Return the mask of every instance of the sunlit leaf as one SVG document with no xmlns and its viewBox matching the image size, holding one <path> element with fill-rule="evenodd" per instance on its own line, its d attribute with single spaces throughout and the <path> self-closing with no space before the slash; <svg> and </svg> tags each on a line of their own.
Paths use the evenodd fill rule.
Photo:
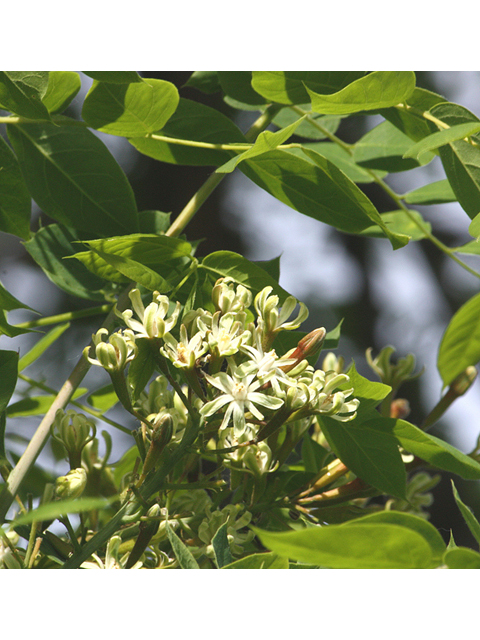
<svg viewBox="0 0 480 640">
<path fill-rule="evenodd" d="M 456 201 L 456 197 L 452 189 L 448 180 L 441 180 L 424 186 L 407 193 L 404 197 L 405 202 L 409 204 L 430 205 L 447 203 Z"/>
<path fill-rule="evenodd" d="M 42 119 L 49 120 L 50 116 L 42 100 L 47 90 L 49 72 L 45 71 L 0 71 L 0 107 L 17 115 L 33 119 Z"/>
<path fill-rule="evenodd" d="M 69 105 L 78 93 L 81 87 L 81 80 L 78 73 L 70 71 L 49 71 L 48 87 L 42 101 L 45 106 L 48 110 L 50 114 L 55 114 L 62 113 Z"/>
</svg>

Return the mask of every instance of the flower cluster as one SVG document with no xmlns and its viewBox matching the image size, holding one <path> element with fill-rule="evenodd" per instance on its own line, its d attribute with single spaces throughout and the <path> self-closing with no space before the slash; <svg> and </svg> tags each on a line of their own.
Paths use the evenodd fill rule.
<svg viewBox="0 0 480 640">
<path fill-rule="evenodd" d="M 271 286 L 265 287 L 254 297 L 248 288 L 227 278 L 220 278 L 213 287 L 210 308 L 191 309 L 181 314 L 181 304 L 171 302 L 167 296 L 154 293 L 152 302 L 145 307 L 138 288 L 130 293 L 132 308 L 117 314 L 128 327 L 107 337 L 103 329 L 94 337 L 96 359 L 86 355 L 91 363 L 102 366 L 111 373 L 121 371 L 137 354 L 137 338 L 149 340 L 158 357 L 165 359 L 177 370 L 190 400 L 205 420 L 207 433 L 212 436 L 216 433 L 216 442 L 242 442 L 250 447 L 244 463 L 257 473 L 268 471 L 271 456 L 265 445 L 259 448 L 262 433 L 270 432 L 269 421 L 282 419 L 278 425 L 323 414 L 344 422 L 354 418 L 359 401 L 352 397 L 353 389 L 348 387 L 349 376 L 337 370 L 315 370 L 307 359 L 321 349 L 326 329 L 320 328 L 301 338 L 293 348 L 279 355 L 275 346 L 279 332 L 297 330 L 308 315 L 307 307 L 290 296 L 281 303 Z M 149 393 L 141 396 L 136 406 L 142 406 L 153 424 L 166 412 L 173 417 L 174 431 L 185 427 L 188 417 L 187 409 L 177 393 L 168 388 L 166 379 L 162 375 L 151 384 Z"/>
</svg>

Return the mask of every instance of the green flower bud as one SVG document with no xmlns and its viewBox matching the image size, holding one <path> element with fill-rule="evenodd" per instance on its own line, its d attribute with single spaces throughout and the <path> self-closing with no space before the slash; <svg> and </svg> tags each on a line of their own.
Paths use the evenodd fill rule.
<svg viewBox="0 0 480 640">
<path fill-rule="evenodd" d="M 85 488 L 87 481 L 87 475 L 85 470 L 80 467 L 70 471 L 64 476 L 58 477 L 55 482 L 55 493 L 57 498 L 66 499 L 74 499 L 81 496 Z"/>
<path fill-rule="evenodd" d="M 84 447 L 93 440 L 96 434 L 96 428 L 93 420 L 89 419 L 73 410 L 65 411 L 58 409 L 55 418 L 51 431 L 55 440 L 62 444 L 66 451 L 69 459 L 71 468 L 76 468 L 80 466 L 81 454 Z"/>
<path fill-rule="evenodd" d="M 114 372 L 123 371 L 128 363 L 136 357 L 137 349 L 134 335 L 131 330 L 119 331 L 109 336 L 107 328 L 101 328 L 92 336 L 95 348 L 96 359 L 89 356 L 90 347 L 86 347 L 83 352 L 84 356 L 91 364 L 102 367 L 110 372 Z M 108 342 L 103 341 L 108 336 Z"/>
</svg>

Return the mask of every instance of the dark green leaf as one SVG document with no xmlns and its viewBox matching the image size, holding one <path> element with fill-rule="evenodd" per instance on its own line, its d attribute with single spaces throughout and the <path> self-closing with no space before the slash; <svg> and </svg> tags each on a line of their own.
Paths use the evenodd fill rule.
<svg viewBox="0 0 480 640">
<path fill-rule="evenodd" d="M 28 241 L 30 233 L 31 197 L 28 191 L 15 155 L 5 141 L 0 135 L 0 190 L 1 194 L 0 207 L 0 231 L 18 236 Z"/>
<path fill-rule="evenodd" d="M 456 201 L 456 197 L 452 189 L 448 180 L 442 180 L 426 185 L 406 194 L 404 198 L 405 202 L 409 204 L 430 205 L 447 203 Z"/>
<path fill-rule="evenodd" d="M 467 214 L 473 219 L 480 211 L 480 147 L 480 134 L 473 134 L 472 139 L 476 144 L 475 146 L 462 140 L 458 140 L 439 148 L 440 157 L 447 177 L 458 201 Z M 463 107 L 450 103 L 445 103 L 434 106 L 430 111 L 432 115 L 451 127 L 462 124 L 480 124 L 480 120 L 473 114 Z"/>
<path fill-rule="evenodd" d="M 257 554 L 252 554 L 222 567 L 222 569 L 289 569 L 289 564 L 288 559 L 280 557 L 273 553 L 259 553 Z"/>
<path fill-rule="evenodd" d="M 333 94 L 326 94 L 322 95 L 308 88 L 312 103 L 312 110 L 322 114 L 348 114 L 363 111 L 369 111 L 387 108 L 406 101 L 415 89 L 415 76 L 414 72 L 390 71 L 376 71 L 356 80 L 341 90 Z"/>
<path fill-rule="evenodd" d="M 430 162 L 435 156 L 431 153 L 425 153 L 420 160 L 414 159 L 405 159 L 405 154 L 412 146 L 412 140 L 387 120 L 375 127 L 366 134 L 355 144 L 353 152 L 353 160 L 363 167 L 390 172 L 396 172 L 407 171 Z"/>
<path fill-rule="evenodd" d="M 431 435 L 426 433 L 417 427 L 403 420 L 384 419 L 392 421 L 392 431 L 404 449 L 430 464 L 434 467 L 456 474 L 466 479 L 480 479 L 480 464 L 469 456 L 461 452 L 451 445 Z"/>
<path fill-rule="evenodd" d="M 394 233 L 407 236 L 412 240 L 417 241 L 427 237 L 427 230 L 431 233 L 431 224 L 425 221 L 417 211 L 409 210 L 410 216 L 403 209 L 399 210 L 380 214 L 385 225 Z M 361 232 L 362 235 L 379 238 L 384 238 L 383 230 L 379 226 L 375 225 Z M 418 220 L 418 225 L 414 222 Z"/>
<path fill-rule="evenodd" d="M 2 381 L 0 387 L 0 413 L 2 413 L 6 408 L 15 388 L 18 374 L 18 353 L 13 351 L 1 350 L 0 353 L 0 380 Z"/>
<path fill-rule="evenodd" d="M 437 360 L 437 366 L 445 387 L 449 385 L 453 380 L 469 366 L 475 366 L 480 360 L 480 294 L 477 294 L 465 303 L 453 316 L 445 331 L 440 344 Z"/>
<path fill-rule="evenodd" d="M 470 531 L 474 537 L 478 544 L 480 544 L 480 524 L 470 508 L 462 501 L 458 492 L 452 480 L 452 488 L 455 501 Z"/>
<path fill-rule="evenodd" d="M 252 88 L 252 71 L 218 71 L 217 76 L 223 91 L 227 97 L 231 98 L 235 101 L 256 107 L 262 105 L 266 104 L 267 100 Z"/>
<path fill-rule="evenodd" d="M 234 561 L 230 551 L 230 546 L 227 535 L 227 530 L 228 526 L 225 522 L 217 531 L 212 539 L 212 545 L 214 550 L 216 562 L 219 569 L 223 568 L 225 565 L 229 565 Z"/>
<path fill-rule="evenodd" d="M 446 101 L 443 97 L 437 94 L 421 88 L 416 88 L 407 101 L 409 107 L 415 107 L 415 111 L 407 109 L 394 107 L 381 110 L 381 115 L 415 141 L 420 140 L 432 133 L 432 125 L 423 116 L 423 112 L 429 111 L 434 105 Z"/>
<path fill-rule="evenodd" d="M 329 134 L 334 134 L 337 130 L 342 120 L 340 116 L 333 116 L 329 115 L 325 116 L 310 112 L 310 104 L 298 105 L 301 109 L 308 112 L 308 119 L 300 124 L 296 130 L 294 135 L 313 140 L 321 140 L 327 138 Z M 299 115 L 292 108 L 283 108 L 273 119 L 273 124 L 277 125 L 280 129 L 289 125 L 298 119 Z M 317 128 L 314 123 L 318 124 Z"/>
<path fill-rule="evenodd" d="M 53 224 L 40 228 L 30 240 L 23 245 L 35 262 L 39 265 L 50 280 L 58 287 L 70 294 L 88 300 L 105 300 L 104 290 L 107 284 L 105 280 L 98 278 L 82 264 L 75 260 L 64 260 L 64 258 L 72 256 L 77 250 L 73 242 L 78 240 L 78 236 L 73 234 L 69 229 L 57 224 Z"/>
<path fill-rule="evenodd" d="M 170 225 L 170 214 L 154 210 L 147 210 L 139 213 L 139 220 L 140 230 L 142 234 L 152 234 L 159 235 L 165 233 L 168 229 Z"/>
<path fill-rule="evenodd" d="M 89 126 L 109 134 L 129 137 L 144 136 L 159 130 L 163 127 L 176 110 L 179 100 L 178 89 L 171 83 L 163 80 L 153 79 L 147 79 L 142 82 L 127 84 L 117 84 L 95 81 L 85 99 L 82 111 L 82 116 Z"/>
<path fill-rule="evenodd" d="M 166 532 L 174 553 L 179 564 L 182 569 L 199 569 L 198 564 L 188 548 L 181 540 L 174 531 L 167 520 L 166 523 Z"/>
<path fill-rule="evenodd" d="M 191 87 L 199 90 L 206 94 L 212 94 L 221 91 L 221 88 L 216 71 L 194 71 L 184 86 L 187 87 Z"/>
<path fill-rule="evenodd" d="M 135 403 L 140 394 L 145 388 L 153 373 L 155 368 L 155 361 L 149 339 L 136 338 L 136 343 L 138 350 L 136 356 L 129 366 L 127 381 L 128 385 L 132 392 L 132 398 Z"/>
<path fill-rule="evenodd" d="M 316 475 L 324 465 L 326 457 L 328 456 L 330 452 L 314 440 L 312 438 L 308 432 L 304 437 L 302 443 L 302 460 L 304 464 L 305 471 Z"/>
<path fill-rule="evenodd" d="M 297 104 L 310 103 L 309 89 L 318 93 L 329 94 L 337 92 L 354 81 L 364 76 L 366 72 L 356 71 L 254 71 L 252 83 L 255 90 L 270 101 L 282 104 Z"/>
<path fill-rule="evenodd" d="M 63 127 L 49 124 L 8 125 L 8 135 L 17 154 L 23 173 L 31 194 L 41 209 L 48 215 L 69 227 L 102 236 L 138 231 L 138 215 L 133 192 L 124 173 L 104 144 L 91 132 L 83 127 L 67 126 Z"/>
<path fill-rule="evenodd" d="M 245 138 L 238 127 L 226 116 L 213 108 L 193 101 L 181 98 L 177 110 L 164 127 L 157 135 L 212 144 L 218 144 L 246 142 Z M 174 164 L 218 166 L 228 161 L 235 154 L 227 151 L 197 148 L 148 138 L 132 138 L 128 141 L 141 153 L 158 160 Z"/>
<path fill-rule="evenodd" d="M 368 523 L 358 524 L 354 521 L 353 523 L 315 527 L 289 532 L 271 532 L 254 529 L 264 546 L 280 556 L 299 561 L 326 567 L 342 569 L 406 569 L 432 568 L 432 551 L 424 537 L 412 529 L 390 523 Z"/>
<path fill-rule="evenodd" d="M 159 274 L 152 269 L 130 258 L 101 251 L 94 250 L 97 255 L 106 263 L 129 280 L 139 284 L 152 291 L 157 291 L 161 293 L 166 293 L 172 289 L 172 285 Z"/>
<path fill-rule="evenodd" d="M 49 120 L 50 116 L 42 101 L 47 90 L 49 73 L 45 71 L 0 71 L 0 107 L 17 115 L 33 119 L 44 119 Z"/>
<path fill-rule="evenodd" d="M 134 83 L 139 83 L 143 81 L 141 76 L 135 71 L 83 71 L 84 74 L 94 79 L 94 80 L 111 83 L 125 84 Z"/>
<path fill-rule="evenodd" d="M 473 550 L 465 547 L 456 547 L 447 551 L 444 556 L 444 562 L 449 569 L 480 569 L 480 554 Z"/>
<path fill-rule="evenodd" d="M 352 181 L 330 161 L 311 150 L 304 148 L 305 153 L 309 153 L 314 161 L 315 165 L 288 152 L 277 150 L 266 153 L 256 158 L 243 162 L 240 166 L 241 171 L 259 186 L 281 201 L 299 212 L 346 232 L 357 233 L 374 223 L 384 228 L 385 234 L 390 240 L 394 248 L 399 248 L 408 243 L 408 237 L 392 234 L 384 224 L 379 214 L 372 203 Z"/>
<path fill-rule="evenodd" d="M 0 282 L 0 335 L 3 334 L 12 337 L 31 331 L 27 329 L 20 329 L 8 323 L 6 312 L 11 310 L 23 308 L 33 311 L 30 307 L 24 304 L 19 301 L 3 287 L 3 286 Z"/>
<path fill-rule="evenodd" d="M 57 114 L 61 113 L 67 108 L 79 91 L 81 87 L 81 81 L 78 73 L 69 71 L 51 71 L 49 74 L 48 87 L 42 101 L 50 114 Z"/>
</svg>

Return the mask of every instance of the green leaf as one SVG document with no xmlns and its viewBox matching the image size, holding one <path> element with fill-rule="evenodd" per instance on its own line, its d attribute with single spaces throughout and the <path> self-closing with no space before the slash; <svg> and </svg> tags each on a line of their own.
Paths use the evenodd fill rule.
<svg viewBox="0 0 480 640">
<path fill-rule="evenodd" d="M 234 101 L 255 107 L 266 104 L 267 100 L 252 88 L 252 71 L 217 71 L 217 76 L 222 89 L 226 96 L 233 99 Z"/>
<path fill-rule="evenodd" d="M 410 138 L 388 121 L 384 121 L 365 134 L 355 145 L 353 151 L 353 160 L 360 165 L 371 169 L 382 170 L 390 173 L 395 172 L 407 171 L 429 162 L 434 158 L 434 154 L 430 153 L 423 154 L 420 163 L 415 159 L 406 159 L 405 153 L 411 148 L 412 142 Z"/>
<path fill-rule="evenodd" d="M 18 367 L 19 372 L 21 372 L 41 356 L 64 332 L 70 325 L 70 323 L 66 323 L 58 325 L 51 330 L 44 336 L 19 360 Z"/>
<path fill-rule="evenodd" d="M 408 236 L 412 240 L 416 241 L 428 237 L 426 232 L 413 221 L 415 220 L 431 233 L 431 224 L 423 219 L 420 213 L 410 209 L 410 216 L 403 209 L 380 214 L 385 225 L 395 234 Z M 379 238 L 384 238 L 383 230 L 377 225 L 372 225 L 359 234 L 362 235 Z"/>
<path fill-rule="evenodd" d="M 474 240 L 469 242 L 462 246 L 452 249 L 456 252 L 471 255 L 480 255 L 480 243 L 478 240 Z"/>
<path fill-rule="evenodd" d="M 289 564 L 288 559 L 280 557 L 273 553 L 259 553 L 250 555 L 226 565 L 222 566 L 222 569 L 289 569 Z"/>
<path fill-rule="evenodd" d="M 480 235 L 480 213 L 473 218 L 473 219 L 469 226 L 469 234 L 477 240 L 479 239 Z"/>
<path fill-rule="evenodd" d="M 216 110 L 200 103 L 181 98 L 177 110 L 162 130 L 156 133 L 168 137 L 214 144 L 237 143 L 245 143 L 246 139 L 240 130 L 228 117 Z M 160 161 L 174 164 L 187 165 L 195 165 L 218 166 L 228 161 L 232 156 L 234 152 L 198 148 L 160 141 L 150 138 L 130 138 L 129 142 L 141 153 Z"/>
<path fill-rule="evenodd" d="M 315 162 L 315 165 L 284 151 L 277 150 L 266 153 L 254 159 L 247 160 L 240 165 L 240 170 L 255 183 L 285 204 L 302 213 L 347 233 L 357 233 L 374 223 L 382 227 L 395 249 L 403 246 L 408 243 L 408 237 L 392 234 L 384 224 L 379 214 L 372 203 L 364 194 L 357 185 L 330 161 L 310 149 L 304 148 L 304 152 L 309 154 Z"/>
<path fill-rule="evenodd" d="M 50 114 L 58 114 L 63 112 L 69 105 L 78 93 L 81 87 L 81 81 L 78 73 L 69 71 L 50 71 L 47 90 L 42 101 Z"/>
<path fill-rule="evenodd" d="M 469 366 L 476 365 L 480 360 L 480 292 L 466 302 L 453 316 L 444 333 L 440 345 L 437 360 L 437 367 L 445 387 L 449 385 L 453 380 Z"/>
<path fill-rule="evenodd" d="M 0 231 L 18 236 L 28 241 L 30 233 L 31 197 L 28 191 L 15 155 L 0 135 L 0 191 L 1 195 L 0 206 Z"/>
<path fill-rule="evenodd" d="M 82 116 L 89 126 L 109 134 L 128 137 L 144 136 L 159 130 L 163 127 L 176 110 L 179 100 L 178 89 L 171 83 L 163 80 L 153 79 L 147 79 L 142 82 L 134 82 L 130 84 L 117 84 L 95 81 L 85 99 L 82 111 Z"/>
<path fill-rule="evenodd" d="M 179 564 L 182 569 L 198 569 L 200 568 L 194 557 L 186 545 L 181 540 L 174 531 L 167 520 L 166 523 L 166 532 L 176 558 Z"/>
<path fill-rule="evenodd" d="M 406 101 L 415 89 L 415 76 L 414 72 L 390 71 L 376 71 L 356 80 L 338 92 L 328 95 L 321 95 L 307 88 L 312 102 L 312 111 L 323 114 L 349 114 L 361 111 L 369 111 L 387 108 Z"/>
<path fill-rule="evenodd" d="M 83 71 L 84 74 L 95 80 L 103 82 L 123 84 L 138 83 L 143 82 L 142 77 L 135 71 Z"/>
<path fill-rule="evenodd" d="M 360 375 L 357 371 L 353 361 L 347 372 L 350 379 L 341 386 L 345 389 L 354 388 L 354 396 L 361 400 L 361 404 L 357 411 L 357 415 L 363 419 L 370 419 L 372 412 L 391 391 L 391 387 L 385 384 L 378 382 L 374 382 Z"/>
<path fill-rule="evenodd" d="M 444 562 L 449 569 L 480 569 L 480 554 L 473 550 L 465 547 L 456 547 L 447 551 L 444 556 Z"/>
<path fill-rule="evenodd" d="M 174 265 L 175 261 L 188 259 L 190 263 L 192 248 L 191 244 L 182 239 L 165 236 L 159 236 L 152 234 L 133 234 L 124 236 L 85 241 L 84 243 L 91 247 L 91 251 L 80 252 L 71 256 L 81 261 L 89 270 L 103 278 L 123 282 L 130 276 L 118 276 L 118 270 L 109 263 L 106 258 L 108 253 L 109 260 L 115 260 L 114 256 L 126 259 L 125 265 L 128 269 L 128 260 L 147 266 L 151 270 L 165 268 L 165 265 Z"/>
<path fill-rule="evenodd" d="M 381 511 L 369 514 L 360 518 L 347 522 L 342 526 L 347 526 L 359 524 L 373 524 L 379 522 L 392 524 L 401 526 L 416 532 L 423 537 L 430 547 L 432 555 L 432 563 L 436 565 L 441 564 L 442 558 L 446 550 L 446 545 L 439 531 L 430 523 L 425 519 L 409 513 L 390 511 Z"/>
<path fill-rule="evenodd" d="M 234 561 L 230 551 L 230 546 L 227 535 L 228 524 L 224 523 L 217 531 L 212 539 L 212 545 L 214 550 L 217 567 L 220 569 L 227 565 L 229 565 Z"/>
<path fill-rule="evenodd" d="M 40 522 L 46 520 L 51 520 L 63 515 L 77 513 L 99 509 L 103 509 L 109 506 L 114 502 L 118 501 L 119 496 L 114 496 L 107 499 L 103 498 L 89 497 L 72 499 L 57 501 L 42 505 L 26 514 L 20 516 L 15 519 L 13 523 L 13 527 L 20 525 L 29 524 L 33 522 Z"/>
<path fill-rule="evenodd" d="M 405 202 L 409 204 L 430 205 L 447 203 L 456 201 L 456 197 L 450 185 L 449 181 L 445 179 L 429 184 L 407 193 L 404 197 Z"/>
<path fill-rule="evenodd" d="M 323 116 L 310 111 L 310 104 L 297 105 L 306 112 L 308 117 L 296 130 L 294 135 L 312 140 L 320 140 L 328 138 L 328 134 L 335 134 L 342 120 L 340 116 L 332 115 Z M 273 119 L 272 123 L 280 128 L 284 128 L 296 121 L 299 116 L 292 108 L 283 108 Z M 314 123 L 320 125 L 317 128 Z"/>
<path fill-rule="evenodd" d="M 381 171 L 369 172 L 354 162 L 351 154 L 335 143 L 327 142 L 319 143 L 304 143 L 301 148 L 296 148 L 288 149 L 288 152 L 306 159 L 314 164 L 313 155 L 304 151 L 307 149 L 317 153 L 326 158 L 335 165 L 351 180 L 356 183 L 369 183 L 374 181 L 374 176 L 383 177 L 388 173 Z"/>
<path fill-rule="evenodd" d="M 409 148 L 404 154 L 403 158 L 412 158 L 417 159 L 424 153 L 437 149 L 442 146 L 468 137 L 480 131 L 480 123 L 467 123 L 452 126 L 448 129 L 433 133 Z"/>
<path fill-rule="evenodd" d="M 382 492 L 391 495 L 402 498 L 406 497 L 406 476 L 405 467 L 398 446 L 398 441 L 385 423 L 386 419 L 380 417 L 362 421 L 358 419 L 344 423 L 325 416 L 317 416 L 318 420 L 322 430 L 331 448 L 344 464 L 357 476 Z"/>
<path fill-rule="evenodd" d="M 56 397 L 54 394 L 46 394 L 48 395 L 34 396 L 30 396 L 14 403 L 8 406 L 7 411 L 7 416 L 10 418 L 16 418 L 37 415 L 44 415 L 49 409 Z M 86 393 L 87 389 L 85 388 L 78 388 L 72 396 L 72 400 L 74 400 Z"/>
<path fill-rule="evenodd" d="M 20 329 L 12 325 L 8 324 L 6 312 L 16 309 L 26 309 L 34 311 L 31 307 L 22 303 L 6 290 L 0 282 L 0 335 L 3 334 L 12 337 L 26 333 L 31 331 L 27 329 Z"/>
<path fill-rule="evenodd" d="M 49 120 L 50 116 L 42 100 L 47 90 L 49 73 L 45 71 L 0 71 L 0 107 L 17 115 L 33 119 L 44 119 Z"/>
<path fill-rule="evenodd" d="M 417 87 L 408 99 L 408 107 L 415 107 L 415 111 L 401 107 L 393 107 L 381 110 L 381 115 L 403 132 L 414 141 L 422 140 L 432 132 L 432 125 L 423 116 L 423 112 L 429 111 L 434 105 L 445 101 L 445 98 L 435 93 Z"/>
<path fill-rule="evenodd" d="M 132 396 L 133 402 L 137 400 L 140 394 L 145 388 L 155 369 L 155 361 L 149 339 L 136 338 L 136 344 L 138 349 L 137 354 L 129 367 L 128 372 L 127 383 L 132 392 Z"/>
<path fill-rule="evenodd" d="M 231 173 L 241 161 L 252 158 L 273 150 L 290 138 L 305 116 L 286 127 L 276 132 L 266 131 L 261 132 L 257 138 L 253 146 L 248 149 L 244 152 L 232 158 L 225 164 L 220 167 L 215 171 L 218 173 Z"/>
<path fill-rule="evenodd" d="M 23 174 L 31 194 L 41 209 L 55 220 L 75 229 L 102 236 L 134 232 L 138 230 L 138 215 L 133 192 L 124 173 L 107 148 L 93 133 L 82 127 L 64 127 L 48 124 L 8 125 L 8 135 L 17 154 Z"/>
<path fill-rule="evenodd" d="M 58 287 L 70 294 L 88 300 L 105 300 L 105 293 L 106 281 L 97 277 L 82 264 L 75 260 L 64 260 L 64 258 L 73 256 L 77 251 L 72 243 L 78 240 L 78 235 L 73 234 L 71 230 L 58 224 L 51 224 L 39 229 L 31 239 L 24 244 L 27 251 L 33 259 L 42 269 L 49 279 Z"/>
<path fill-rule="evenodd" d="M 409 569 L 432 568 L 432 551 L 424 537 L 412 529 L 390 523 L 365 523 L 361 524 L 353 523 L 315 527 L 289 532 L 272 532 L 253 529 L 264 546 L 280 556 L 295 560 L 325 567 L 341 569 Z"/>
<path fill-rule="evenodd" d="M 216 71 L 194 71 L 184 86 L 194 88 L 206 94 L 212 94 L 221 91 L 221 88 Z"/>
<path fill-rule="evenodd" d="M 139 213 L 139 220 L 140 230 L 142 234 L 149 234 L 160 235 L 165 233 L 168 229 L 170 225 L 170 215 L 171 214 L 155 210 L 147 210 Z"/>
<path fill-rule="evenodd" d="M 404 420 L 384 419 L 392 421 L 392 431 L 395 436 L 404 449 L 430 464 L 434 467 L 456 474 L 465 479 L 480 479 L 480 464 L 475 460 L 469 456 L 463 453 L 451 445 L 431 435 L 426 433 L 417 427 Z"/>
<path fill-rule="evenodd" d="M 114 406 L 119 401 L 112 384 L 108 384 L 92 393 L 87 398 L 87 402 L 95 409 L 103 412 L 104 413 Z"/>
<path fill-rule="evenodd" d="M 480 134 L 474 134 L 472 138 L 477 147 L 462 140 L 452 142 L 439 148 L 440 157 L 447 177 L 458 201 L 469 217 L 473 219 L 480 211 L 480 147 Z M 475 125 L 480 124 L 480 120 L 468 110 L 458 105 L 450 103 L 442 103 L 433 107 L 430 112 L 434 116 L 451 127 L 462 124 Z"/>
<path fill-rule="evenodd" d="M 337 92 L 354 81 L 364 76 L 366 72 L 356 71 L 253 71 L 252 84 L 255 90 L 270 101 L 281 104 L 295 104 L 310 103 L 310 99 L 308 89 L 321 93 L 330 94 Z"/>
<path fill-rule="evenodd" d="M 5 410 L 14 391 L 16 385 L 18 373 L 18 353 L 14 351 L 0 350 L 0 379 L 2 382 L 0 386 L 0 414 Z"/>
<path fill-rule="evenodd" d="M 455 501 L 470 531 L 474 537 L 478 544 L 480 544 L 480 524 L 474 515 L 472 511 L 461 499 L 457 489 L 452 480 L 452 489 Z"/>
<path fill-rule="evenodd" d="M 312 438 L 308 432 L 303 438 L 302 445 L 302 460 L 304 464 L 305 471 L 313 474 L 317 474 L 325 464 L 325 460 L 330 452 L 314 440 Z"/>
<path fill-rule="evenodd" d="M 275 294 L 279 296 L 280 301 L 284 301 L 289 294 L 278 285 L 277 281 L 273 278 L 257 264 L 249 261 L 239 254 L 228 251 L 217 251 L 205 257 L 199 267 L 214 275 L 215 280 L 221 277 L 230 277 L 236 282 L 245 286 L 251 289 L 254 295 L 267 286 L 271 286 Z"/>
</svg>

